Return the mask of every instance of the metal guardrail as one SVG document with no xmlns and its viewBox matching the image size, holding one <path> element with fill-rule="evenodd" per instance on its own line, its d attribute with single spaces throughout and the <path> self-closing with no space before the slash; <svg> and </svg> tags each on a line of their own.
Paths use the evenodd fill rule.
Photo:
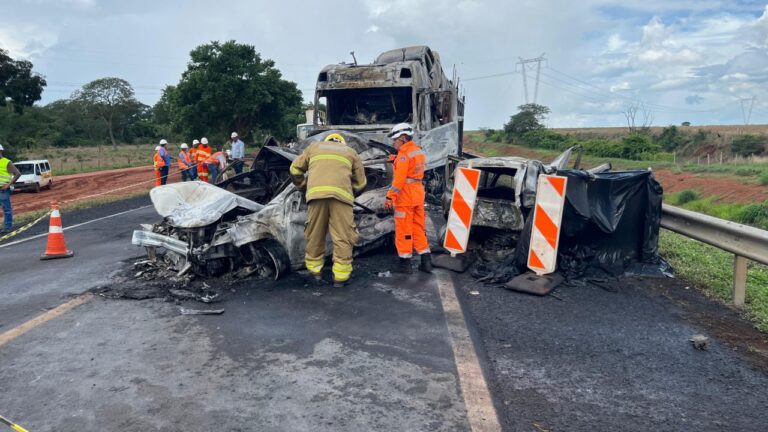
<svg viewBox="0 0 768 432">
<path fill-rule="evenodd" d="M 745 301 L 747 274 L 747 262 L 751 260 L 768 265 L 768 231 L 729 221 L 664 204 L 662 210 L 661 227 L 688 237 L 708 244 L 734 254 L 733 295 L 733 301 L 735 306 L 743 306 Z"/>
</svg>

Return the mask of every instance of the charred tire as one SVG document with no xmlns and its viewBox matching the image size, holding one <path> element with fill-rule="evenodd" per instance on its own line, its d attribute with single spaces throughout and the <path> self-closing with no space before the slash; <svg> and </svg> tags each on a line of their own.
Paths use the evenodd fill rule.
<svg viewBox="0 0 768 432">
<path fill-rule="evenodd" d="M 218 258 L 214 259 L 209 259 L 202 263 L 193 263 L 193 271 L 197 274 L 205 275 L 207 277 L 215 277 L 220 276 L 231 271 L 233 266 L 231 260 L 228 258 Z"/>
<path fill-rule="evenodd" d="M 249 266 L 263 265 L 271 272 L 274 279 L 276 280 L 285 274 L 289 272 L 291 266 L 289 256 L 280 243 L 272 239 L 265 239 L 243 245 L 240 249 L 243 259 Z"/>
</svg>

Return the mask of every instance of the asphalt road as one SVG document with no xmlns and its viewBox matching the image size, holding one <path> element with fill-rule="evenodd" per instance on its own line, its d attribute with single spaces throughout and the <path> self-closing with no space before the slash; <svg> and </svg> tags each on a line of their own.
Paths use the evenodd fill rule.
<svg viewBox="0 0 768 432">
<path fill-rule="evenodd" d="M 297 273 L 275 282 L 244 282 L 228 285 L 223 301 L 212 306 L 185 302 L 184 307 L 226 309 L 222 316 L 180 316 L 178 304 L 156 300 L 134 301 L 96 298 L 32 329 L 0 347 L 0 412 L 31 430 L 178 431 L 250 431 L 469 430 L 475 408 L 464 354 L 457 346 L 454 318 L 444 295 L 446 287 L 431 275 L 379 278 L 376 273 L 395 264 L 393 254 L 383 251 L 357 260 L 354 285 L 346 289 L 318 288 Z M 466 322 L 503 429 L 510 431 L 762 431 L 768 429 L 768 380 L 765 337 L 747 326 L 736 313 L 707 300 L 674 281 L 625 279 L 612 284 L 613 293 L 593 286 L 560 288 L 556 297 L 537 298 L 477 284 L 466 275 L 459 275 L 453 285 L 467 317 Z M 41 262 L 37 259 L 44 246 L 43 238 L 0 249 L 0 324 L 3 333 L 90 288 L 110 283 L 110 274 L 144 252 L 130 245 L 130 232 L 140 224 L 157 220 L 150 207 L 65 231 L 67 242 L 77 255 L 71 259 Z M 110 206 L 64 216 L 64 224 L 104 215 Z M 708 351 L 694 351 L 687 339 L 696 332 L 712 337 Z M 125 202 L 114 207 L 126 211 Z M 147 204 L 137 199 L 133 207 Z"/>
</svg>

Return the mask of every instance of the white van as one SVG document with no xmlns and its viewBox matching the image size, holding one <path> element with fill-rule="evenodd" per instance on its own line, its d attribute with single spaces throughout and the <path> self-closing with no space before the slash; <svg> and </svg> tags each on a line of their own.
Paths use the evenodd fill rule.
<svg viewBox="0 0 768 432">
<path fill-rule="evenodd" d="M 31 190 L 38 193 L 42 187 L 49 189 L 51 188 L 53 178 L 50 165 L 48 160 L 35 160 L 31 161 L 13 162 L 14 166 L 18 169 L 21 175 L 17 181 L 13 184 L 14 190 Z"/>
</svg>

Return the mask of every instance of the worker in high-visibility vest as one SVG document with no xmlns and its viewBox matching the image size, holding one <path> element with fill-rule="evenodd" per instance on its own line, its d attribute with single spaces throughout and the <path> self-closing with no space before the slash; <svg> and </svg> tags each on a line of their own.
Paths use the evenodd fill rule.
<svg viewBox="0 0 768 432">
<path fill-rule="evenodd" d="M 191 174 L 191 170 L 194 165 L 193 165 L 189 149 L 187 143 L 182 143 L 180 147 L 181 150 L 178 156 L 178 166 L 181 173 L 181 177 L 182 181 L 189 181 L 193 180 Z"/>
<path fill-rule="evenodd" d="M 225 169 L 227 165 L 227 157 L 225 153 L 221 148 L 220 145 L 216 152 L 215 152 L 204 161 L 206 165 L 209 178 L 209 183 L 215 184 L 218 176 Z"/>
<path fill-rule="evenodd" d="M 395 231 L 395 242 L 399 260 L 398 265 L 395 271 L 401 273 L 412 273 L 411 260 L 414 249 L 422 258 L 418 269 L 428 273 L 432 272 L 431 254 L 426 234 L 425 225 L 426 218 L 424 205 L 425 201 L 425 191 L 422 183 L 427 162 L 426 157 L 419 146 L 413 141 L 414 129 L 407 123 L 401 123 L 394 126 L 389 135 L 398 152 L 393 161 L 394 166 L 393 181 L 386 195 L 385 208 L 394 209 Z"/>
<path fill-rule="evenodd" d="M 163 160 L 163 163 L 159 166 L 160 173 L 161 185 L 166 185 L 167 181 L 170 170 L 171 164 L 171 158 L 167 148 L 168 141 L 162 138 L 159 143 L 160 145 L 160 149 L 158 153 Z"/>
<path fill-rule="evenodd" d="M 299 189 L 306 190 L 306 198 L 308 209 L 307 222 L 305 226 L 306 249 L 305 254 L 305 265 L 316 280 L 320 281 L 325 256 L 326 236 L 330 230 L 333 247 L 333 274 L 334 286 L 342 286 L 351 278 L 353 255 L 353 248 L 358 239 L 358 233 L 354 223 L 353 210 L 354 197 L 363 192 L 367 182 L 362 162 L 356 150 L 346 145 L 345 140 L 340 134 L 332 133 L 326 137 L 324 142 L 316 142 L 309 145 L 299 157 L 294 160 L 289 169 L 293 182 Z"/>
<path fill-rule="evenodd" d="M 164 160 L 160 154 L 161 146 L 156 146 L 155 151 L 153 157 L 153 162 L 155 177 L 155 186 L 159 186 L 162 184 L 162 180 L 161 167 L 164 166 Z"/>
<path fill-rule="evenodd" d="M 210 157 L 212 153 L 212 149 L 208 144 L 208 139 L 204 137 L 200 139 L 200 144 L 197 149 L 196 155 L 197 167 L 198 171 L 197 173 L 200 180 L 205 182 L 209 182 L 209 177 L 208 168 L 206 164 L 206 160 Z"/>
<path fill-rule="evenodd" d="M 192 181 L 197 179 L 197 170 L 198 172 L 197 163 L 197 149 L 200 143 L 198 139 L 193 139 L 192 146 L 189 151 L 190 157 L 192 164 L 189 171 L 191 176 Z"/>
<path fill-rule="evenodd" d="M 0 229 L 0 234 L 9 233 L 12 229 L 12 224 L 13 220 L 12 213 L 11 194 L 14 183 L 21 177 L 21 173 L 8 158 L 3 156 L 4 148 L 0 144 L 0 207 L 2 207 L 4 218 L 3 225 Z"/>
</svg>

